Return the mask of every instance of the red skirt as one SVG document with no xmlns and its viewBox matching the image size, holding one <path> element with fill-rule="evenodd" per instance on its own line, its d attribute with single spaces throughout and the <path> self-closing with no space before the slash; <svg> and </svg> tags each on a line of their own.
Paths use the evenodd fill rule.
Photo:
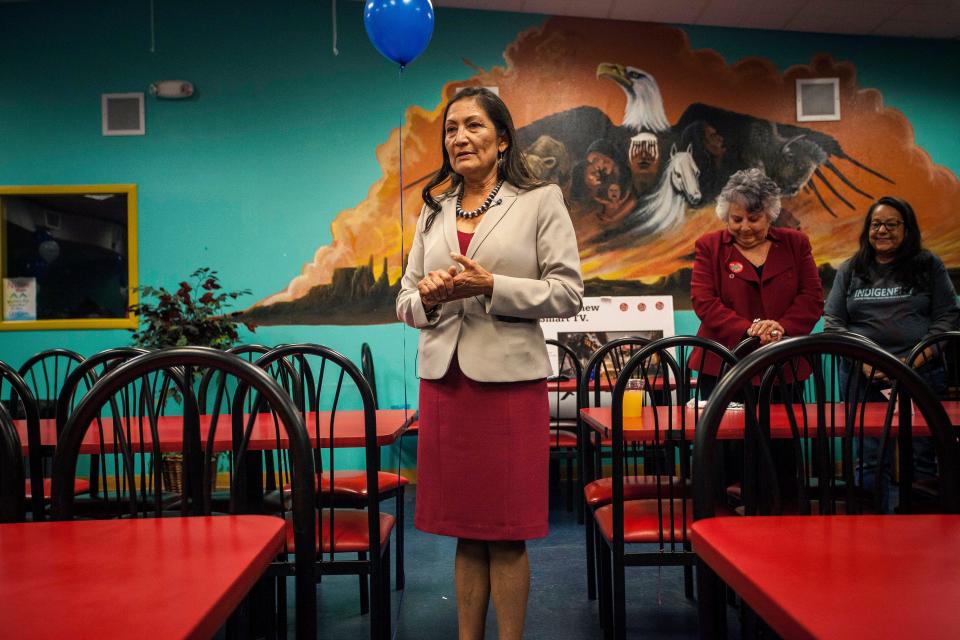
<svg viewBox="0 0 960 640">
<path fill-rule="evenodd" d="M 548 530 L 549 409 L 545 380 L 502 383 L 480 383 L 463 376 L 455 357 L 446 375 L 441 380 L 421 380 L 420 391 L 415 526 L 425 532 L 478 540 L 521 540 L 546 537 Z"/>
</svg>

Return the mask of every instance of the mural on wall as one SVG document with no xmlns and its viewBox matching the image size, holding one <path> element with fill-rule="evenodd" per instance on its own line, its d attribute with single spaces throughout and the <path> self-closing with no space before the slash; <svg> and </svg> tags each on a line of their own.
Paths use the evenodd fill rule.
<svg viewBox="0 0 960 640">
<path fill-rule="evenodd" d="M 779 224 L 800 228 L 810 237 L 825 283 L 832 281 L 833 269 L 855 250 L 863 216 L 872 200 L 887 193 L 904 197 L 915 206 L 927 245 L 950 266 L 960 266 L 960 227 L 951 218 L 960 207 L 960 183 L 952 172 L 933 163 L 927 153 L 915 144 L 911 125 L 900 111 L 885 107 L 879 91 L 858 87 L 854 65 L 824 55 L 781 72 L 769 61 L 755 57 L 729 64 L 714 50 L 692 50 L 683 30 L 660 25 L 551 17 L 543 26 L 520 33 L 504 54 L 508 65 L 484 71 L 465 61 L 476 73 L 467 80 L 447 83 L 433 110 L 409 107 L 405 125 L 376 150 L 383 173 L 360 204 L 335 216 L 331 244 L 321 247 L 288 286 L 239 315 L 250 324 L 357 324 L 394 322 L 394 300 L 401 271 L 400 185 L 398 179 L 398 136 L 404 136 L 403 247 L 409 247 L 421 207 L 420 188 L 441 161 L 441 118 L 446 98 L 464 85 L 496 86 L 514 116 L 520 146 L 537 174 L 562 186 L 579 239 L 587 295 L 674 295 L 675 308 L 689 308 L 689 277 L 695 237 L 721 226 L 713 211 L 717 195 L 731 173 L 744 167 L 762 167 L 780 186 L 785 196 Z M 842 121 L 796 124 L 795 80 L 813 77 L 839 77 Z"/>
</svg>

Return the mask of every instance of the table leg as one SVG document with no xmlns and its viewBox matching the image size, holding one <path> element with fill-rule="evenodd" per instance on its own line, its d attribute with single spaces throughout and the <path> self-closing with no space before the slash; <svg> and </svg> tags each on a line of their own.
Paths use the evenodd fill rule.
<svg viewBox="0 0 960 640">
<path fill-rule="evenodd" d="M 723 595 L 724 591 L 724 583 L 708 565 L 700 559 L 697 559 L 697 575 L 698 609 L 700 637 L 704 639 L 726 638 L 726 607 Z"/>
</svg>

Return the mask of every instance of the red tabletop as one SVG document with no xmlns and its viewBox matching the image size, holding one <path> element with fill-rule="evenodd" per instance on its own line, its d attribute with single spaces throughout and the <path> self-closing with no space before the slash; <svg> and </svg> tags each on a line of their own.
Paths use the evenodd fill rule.
<svg viewBox="0 0 960 640">
<path fill-rule="evenodd" d="M 919 515 L 915 516 L 800 516 L 711 518 L 693 523 L 691 539 L 695 552 L 783 638 L 960 638 L 960 613 L 953 608 L 960 597 L 960 515 Z"/>
<path fill-rule="evenodd" d="M 672 413 L 672 425 L 675 430 L 681 426 L 681 413 L 685 414 L 686 424 L 692 440 L 693 434 L 692 428 L 706 407 L 699 407 L 699 416 L 693 407 L 659 407 L 644 406 L 643 417 L 629 417 L 624 419 L 624 438 L 629 441 L 642 441 L 651 439 L 654 429 L 656 412 L 660 430 L 665 430 Z M 717 439 L 743 439 L 744 414 L 742 410 L 728 409 L 722 417 Z M 581 408 L 581 416 L 590 427 L 606 436 L 612 427 L 612 412 L 611 407 Z M 887 408 L 887 403 L 866 403 L 863 420 L 866 435 L 881 436 Z M 792 437 L 785 405 L 770 405 L 770 437 L 779 439 Z M 952 424 L 960 424 L 960 401 L 942 401 Z M 835 423 L 838 433 L 843 427 L 844 404 L 836 404 Z M 816 413 L 816 405 L 807 405 L 808 425 L 813 436 Z M 914 429 L 926 429 L 926 422 L 918 411 L 913 416 Z M 802 414 L 798 406 L 793 408 L 798 421 L 798 426 L 802 429 Z M 896 434 L 896 419 L 890 432 Z M 828 407 L 827 421 L 829 430 L 830 413 Z M 857 422 L 861 422 L 858 413 Z"/>
<path fill-rule="evenodd" d="M 349 411 L 340 410 L 335 414 L 333 443 L 334 447 L 364 447 L 363 412 L 359 410 Z M 403 432 L 415 414 L 401 409 L 376 410 L 377 446 L 384 446 L 393 443 Z M 253 428 L 249 450 L 277 450 L 277 431 L 272 414 L 259 414 Z M 174 452 L 182 450 L 182 418 L 174 416 L 158 417 L 158 429 L 161 452 Z M 307 412 L 305 422 L 312 444 L 317 447 L 316 426 L 319 417 L 319 447 L 329 447 L 329 435 L 330 414 L 326 412 Z M 218 420 L 214 443 L 214 451 L 229 451 L 232 444 L 232 431 L 229 416 L 221 416 Z M 88 431 L 81 447 L 80 454 L 96 454 L 100 452 L 99 433 L 94 424 Z M 56 431 L 54 419 L 41 420 L 41 441 L 44 446 L 54 446 L 56 442 Z M 19 419 L 16 423 L 25 455 L 27 450 L 26 423 Z M 211 423 L 211 416 L 201 416 L 201 433 L 204 443 Z M 281 426 L 280 448 L 286 448 L 287 440 Z M 134 433 L 131 438 L 135 448 L 139 446 L 139 433 Z M 107 452 L 112 450 L 112 436 L 108 436 L 110 442 L 106 448 Z M 143 441 L 148 444 L 152 441 L 147 431 Z M 148 429 L 145 421 L 144 430 Z"/>
<path fill-rule="evenodd" d="M 53 522 L 0 525 L 0 627 L 5 637 L 21 639 L 61 638 L 105 640 L 111 638 L 209 638 L 220 628 L 284 545 L 284 520 L 268 516 L 220 516 L 210 517 Z"/>
</svg>

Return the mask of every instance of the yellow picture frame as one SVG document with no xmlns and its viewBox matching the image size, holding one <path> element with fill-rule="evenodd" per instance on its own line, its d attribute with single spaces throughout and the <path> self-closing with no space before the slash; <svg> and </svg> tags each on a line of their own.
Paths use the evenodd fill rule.
<svg viewBox="0 0 960 640">
<path fill-rule="evenodd" d="M 127 309 L 138 302 L 138 242 L 137 229 L 138 213 L 137 186 L 133 184 L 100 184 L 96 185 L 62 185 L 0 186 L 0 279 L 6 278 L 8 248 L 6 234 L 7 198 L 11 196 L 22 196 L 92 195 L 125 194 L 127 203 L 126 227 L 127 233 Z M 3 308 L 4 301 L 0 299 L 0 331 L 102 329 L 136 329 L 138 325 L 138 316 L 128 311 L 126 317 L 45 319 L 27 320 L 5 320 L 6 314 Z"/>
</svg>

